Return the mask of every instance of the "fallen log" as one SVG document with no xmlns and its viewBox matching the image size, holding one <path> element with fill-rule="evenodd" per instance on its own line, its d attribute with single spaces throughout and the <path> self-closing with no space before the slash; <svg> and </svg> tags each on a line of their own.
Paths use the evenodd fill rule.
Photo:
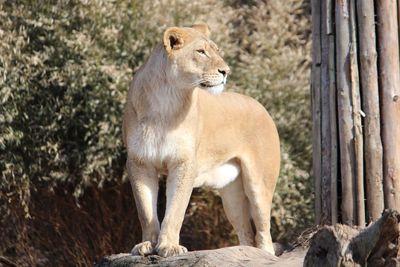
<svg viewBox="0 0 400 267">
<path fill-rule="evenodd" d="M 159 267 L 190 266 L 195 267 L 206 266 L 210 267 L 245 266 L 301 267 L 319 267 L 324 266 L 346 267 L 371 266 L 375 267 L 388 266 L 400 266 L 400 214 L 393 210 L 385 210 L 381 217 L 366 228 L 358 228 L 339 224 L 321 227 L 316 231 L 307 231 L 307 237 L 302 239 L 300 235 L 294 251 L 286 252 L 277 257 L 255 247 L 243 246 L 237 246 L 212 250 L 194 251 L 172 257 L 165 258 L 154 255 L 145 257 L 132 255 L 128 253 L 117 254 L 105 257 L 95 267 L 142 267 L 146 266 Z M 307 253 L 305 247 L 309 247 Z"/>
<path fill-rule="evenodd" d="M 302 266 L 305 253 L 305 250 L 299 249 L 284 254 L 279 257 L 277 257 L 267 252 L 257 248 L 248 246 L 236 246 L 212 250 L 194 251 L 181 255 L 165 258 L 155 255 L 151 255 L 146 257 L 136 256 L 126 253 L 108 256 L 101 260 L 95 267 L 142 267 L 146 266 L 159 267 L 189 266 L 194 267 L 200 267 L 204 266 L 211 267 L 246 266 L 259 267 L 257 266 L 294 267 L 298 267 Z"/>
<path fill-rule="evenodd" d="M 304 260 L 304 267 L 329 266 L 372 266 L 376 267 L 385 266 L 400 266 L 400 260 L 398 257 L 400 251 L 399 246 L 399 230 L 400 214 L 396 211 L 390 210 L 386 210 L 381 217 L 377 221 L 361 231 L 355 228 L 345 225 L 325 226 L 316 233 L 312 238 L 309 249 Z"/>
</svg>

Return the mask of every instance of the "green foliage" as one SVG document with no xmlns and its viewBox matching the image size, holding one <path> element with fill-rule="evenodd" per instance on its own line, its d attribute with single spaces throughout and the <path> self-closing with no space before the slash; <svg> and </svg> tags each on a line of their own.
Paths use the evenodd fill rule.
<svg viewBox="0 0 400 267">
<path fill-rule="evenodd" d="M 87 185 L 102 186 L 104 182 L 119 183 L 123 174 L 125 153 L 121 138 L 121 116 L 127 90 L 134 71 L 143 63 L 167 26 L 178 25 L 189 25 L 199 21 L 207 21 L 212 31 L 212 37 L 220 47 L 224 57 L 232 69 L 232 74 L 228 83 L 228 89 L 245 93 L 254 97 L 266 106 L 278 125 L 282 143 L 283 157 L 282 170 L 277 193 L 274 199 L 273 219 L 275 237 L 290 229 L 297 229 L 312 221 L 310 173 L 310 120 L 308 86 L 310 55 L 309 21 L 307 5 L 299 0 L 275 1 L 200 1 L 179 0 L 146 1 L 134 0 L 114 1 L 80 0 L 48 1 L 0 1 L 0 169 L 2 176 L 0 183 L 1 199 L 18 199 L 28 216 L 30 195 L 40 187 L 47 187 L 50 191 L 58 185 L 68 184 L 74 188 L 75 196 L 80 196 Z"/>
<path fill-rule="evenodd" d="M 0 49 L 1 60 L 1 137 L 0 142 L 2 151 L 0 160 L 3 178 L 2 189 L 20 188 L 29 179 L 33 187 L 36 182 L 44 182 L 51 186 L 63 181 L 67 181 L 77 186 L 77 194 L 83 183 L 103 184 L 104 180 L 114 179 L 119 176 L 124 165 L 121 137 L 121 115 L 126 90 L 131 77 L 133 60 L 142 61 L 146 50 L 153 44 L 140 41 L 144 39 L 145 32 L 133 30 L 137 28 L 129 21 L 140 21 L 137 3 L 134 1 L 118 4 L 114 2 L 111 9 L 106 3 L 96 2 L 86 4 L 76 1 L 63 2 L 57 5 L 30 4 L 29 6 L 10 2 L 3 3 L 1 16 L 2 40 Z M 118 10 L 130 10 L 122 15 Z"/>
</svg>

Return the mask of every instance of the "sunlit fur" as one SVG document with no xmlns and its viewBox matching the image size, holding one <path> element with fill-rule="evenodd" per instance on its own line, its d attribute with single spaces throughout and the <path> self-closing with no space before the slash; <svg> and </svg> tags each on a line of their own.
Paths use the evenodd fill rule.
<svg viewBox="0 0 400 267">
<path fill-rule="evenodd" d="M 224 209 L 237 234 L 241 244 L 256 246 L 274 254 L 270 232 L 270 212 L 272 200 L 280 165 L 280 151 L 278 134 L 271 118 L 262 105 L 251 98 L 239 94 L 222 92 L 230 70 L 218 53 L 218 48 L 208 37 L 208 28 L 204 23 L 190 28 L 171 27 L 165 31 L 161 44 L 156 47 L 147 61 L 136 73 L 129 90 L 123 120 L 123 135 L 128 154 L 127 168 L 142 228 L 143 242 L 138 244 L 133 248 L 132 253 L 144 255 L 154 253 L 163 256 L 169 256 L 187 252 L 186 248 L 179 245 L 179 233 L 193 187 L 200 186 L 209 186 L 218 190 L 222 198 Z M 157 217 L 158 178 L 160 174 L 167 175 L 167 202 L 165 216 L 161 226 Z M 256 229 L 254 233 L 250 222 L 252 218 Z"/>
</svg>

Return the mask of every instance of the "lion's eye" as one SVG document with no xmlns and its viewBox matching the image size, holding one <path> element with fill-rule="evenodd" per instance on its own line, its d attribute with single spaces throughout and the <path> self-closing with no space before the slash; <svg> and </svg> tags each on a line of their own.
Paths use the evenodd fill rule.
<svg viewBox="0 0 400 267">
<path fill-rule="evenodd" d="M 206 55 L 206 53 L 204 49 L 200 49 L 196 51 L 199 52 L 197 53 L 204 55 Z"/>
</svg>

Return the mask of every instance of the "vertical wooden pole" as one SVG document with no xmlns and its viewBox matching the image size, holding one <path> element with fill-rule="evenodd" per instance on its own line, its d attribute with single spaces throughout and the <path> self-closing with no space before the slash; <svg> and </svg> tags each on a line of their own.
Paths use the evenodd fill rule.
<svg viewBox="0 0 400 267">
<path fill-rule="evenodd" d="M 350 40 L 349 7 L 349 0 L 336 0 L 335 11 L 336 33 L 336 57 L 337 79 L 337 92 L 339 127 L 340 151 L 340 160 L 342 191 L 342 203 L 341 207 L 343 224 L 354 225 L 355 221 L 355 196 L 354 192 L 355 188 L 354 182 L 355 174 L 354 158 L 353 127 L 351 96 L 350 67 L 350 46 L 349 48 Z"/>
<path fill-rule="evenodd" d="M 327 0 L 321 0 L 321 20 L 322 24 L 321 35 L 321 162 L 321 184 L 322 188 L 321 192 L 322 198 L 321 223 L 328 224 L 331 222 L 331 179 L 331 133 L 330 108 L 330 102 L 329 87 L 330 83 L 329 68 L 329 51 L 328 20 L 329 16 L 327 15 L 328 11 Z"/>
<path fill-rule="evenodd" d="M 350 63 L 351 95 L 351 99 L 353 110 L 354 134 L 354 144 L 355 166 L 356 202 L 357 224 L 361 226 L 365 226 L 365 209 L 364 180 L 363 137 L 362 135 L 361 104 L 359 82 L 359 72 L 357 58 L 358 53 L 357 42 L 355 0 L 350 0 L 350 28 L 351 34 L 350 38 L 351 42 L 350 47 Z"/>
<path fill-rule="evenodd" d="M 399 46 L 400 0 L 312 0 L 313 38 L 312 90 L 313 126 L 313 166 L 315 181 L 315 207 L 317 223 L 336 223 L 339 209 L 341 213 L 341 222 L 351 225 L 357 224 L 364 226 L 367 212 L 368 221 L 377 219 L 385 207 L 400 210 L 400 65 Z M 337 187 L 339 180 L 341 184 L 341 193 Z M 340 195 L 341 207 L 337 208 Z"/>
<path fill-rule="evenodd" d="M 398 31 L 399 45 L 400 47 L 400 0 L 397 0 L 397 19 Z"/>
<path fill-rule="evenodd" d="M 400 0 L 397 0 L 397 16 L 398 32 L 399 44 L 400 46 Z"/>
<path fill-rule="evenodd" d="M 329 48 L 328 46 L 329 54 L 328 64 L 329 76 L 329 99 L 330 121 L 330 127 L 331 143 L 330 149 L 331 153 L 330 164 L 330 170 L 331 192 L 330 196 L 331 202 L 331 223 L 334 224 L 338 222 L 338 192 L 337 188 L 338 180 L 338 149 L 337 145 L 338 140 L 337 131 L 337 114 L 336 88 L 335 49 L 335 42 L 334 15 L 334 1 L 328 0 L 327 3 L 327 33 L 329 34 L 328 38 Z"/>
<path fill-rule="evenodd" d="M 313 167 L 314 179 L 315 201 L 315 206 L 316 224 L 320 224 L 321 220 L 321 110 L 320 95 L 321 87 L 320 83 L 321 71 L 320 67 L 321 65 L 321 44 L 320 40 L 321 26 L 321 20 L 320 16 L 321 8 L 320 0 L 312 0 L 312 20 L 313 24 L 312 33 L 313 38 L 312 49 L 312 76 L 311 89 L 312 97 L 313 135 Z"/>
<path fill-rule="evenodd" d="M 376 3 L 378 22 L 379 73 L 380 96 L 381 98 L 381 117 L 383 150 L 383 166 L 385 201 L 385 207 L 393 209 L 400 210 L 400 89 L 399 48 L 397 16 L 397 5 L 396 0 L 377 0 Z"/>
<path fill-rule="evenodd" d="M 363 101 L 363 110 L 365 114 L 364 125 L 364 142 L 366 193 L 368 220 L 369 222 L 378 219 L 384 209 L 383 184 L 382 148 L 380 120 L 379 95 L 377 68 L 377 58 L 375 28 L 375 23 L 374 0 L 363 0 L 357 2 L 358 33 L 359 39 L 359 54 L 360 66 L 361 90 Z"/>
</svg>

